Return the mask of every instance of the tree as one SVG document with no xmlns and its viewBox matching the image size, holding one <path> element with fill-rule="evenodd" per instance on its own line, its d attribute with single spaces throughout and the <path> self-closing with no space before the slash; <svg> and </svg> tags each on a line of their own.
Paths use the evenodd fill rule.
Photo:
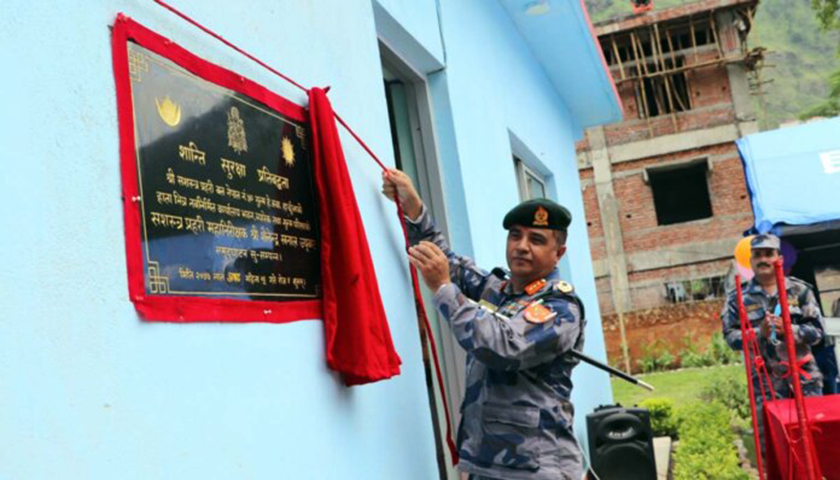
<svg viewBox="0 0 840 480">
<path fill-rule="evenodd" d="M 829 83 L 830 91 L 827 99 L 821 103 L 811 108 L 800 114 L 799 119 L 804 120 L 815 117 L 831 117 L 840 115 L 840 70 L 835 70 L 829 77 Z"/>
<path fill-rule="evenodd" d="M 840 30 L 840 0 L 811 0 L 811 5 L 823 30 Z"/>
<path fill-rule="evenodd" d="M 840 68 L 829 75 L 829 83 L 830 91 L 827 99 L 821 103 L 803 112 L 799 117 L 803 120 L 815 117 L 831 117 L 840 115 Z M 811 6 L 823 31 L 840 30 L 840 0 L 811 0 Z M 840 44 L 838 47 L 838 53 L 840 53 Z"/>
</svg>

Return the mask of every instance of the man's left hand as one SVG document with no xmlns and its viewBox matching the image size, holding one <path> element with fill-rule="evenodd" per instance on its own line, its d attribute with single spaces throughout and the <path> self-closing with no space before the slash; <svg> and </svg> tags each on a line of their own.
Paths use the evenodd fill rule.
<svg viewBox="0 0 840 480">
<path fill-rule="evenodd" d="M 770 339 L 771 333 L 771 327 L 774 326 L 776 327 L 776 333 L 777 337 L 784 337 L 784 323 L 782 318 L 778 316 L 771 314 L 766 314 L 764 321 L 764 325 L 762 325 L 765 337 Z"/>
<path fill-rule="evenodd" d="M 430 289 L 435 292 L 443 285 L 450 282 L 450 277 L 448 260 L 445 254 L 438 246 L 431 242 L 427 241 L 422 241 L 408 249 L 410 263 L 418 269 L 425 282 Z"/>
</svg>

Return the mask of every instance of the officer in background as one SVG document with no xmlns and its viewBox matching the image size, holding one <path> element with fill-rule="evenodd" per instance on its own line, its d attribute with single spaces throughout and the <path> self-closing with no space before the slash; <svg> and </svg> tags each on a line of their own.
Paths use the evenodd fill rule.
<svg viewBox="0 0 840 480">
<path fill-rule="evenodd" d="M 777 397 L 792 398 L 791 378 L 789 373 L 790 365 L 787 358 L 787 348 L 785 343 L 783 322 L 777 308 L 779 302 L 774 267 L 775 261 L 781 258 L 779 238 L 769 233 L 754 236 L 751 242 L 751 266 L 756 276 L 743 289 L 744 304 L 751 327 L 755 329 L 759 342 L 759 348 L 771 377 Z M 785 281 L 799 367 L 804 395 L 818 395 L 822 388 L 822 376 L 812 355 L 810 347 L 821 341 L 824 336 L 824 327 L 819 307 L 811 287 L 806 283 L 793 277 L 786 277 Z M 732 291 L 722 313 L 724 338 L 733 349 L 742 349 L 742 341 L 736 293 Z"/>
<path fill-rule="evenodd" d="M 800 373 L 803 395 L 808 396 L 819 396 L 822 392 L 822 376 L 810 348 L 821 341 L 824 336 L 824 326 L 819 307 L 811 287 L 806 283 L 793 277 L 786 277 L 785 281 L 797 357 L 792 367 L 789 361 L 783 322 L 778 309 L 779 301 L 775 273 L 774 263 L 781 258 L 780 239 L 772 234 L 760 234 L 751 239 L 751 264 L 755 277 L 743 286 L 743 299 L 750 325 L 755 331 L 761 355 L 764 360 L 772 385 L 763 382 L 769 399 L 771 387 L 777 398 L 793 398 L 791 371 Z M 721 316 L 723 325 L 723 335 L 730 347 L 739 351 L 743 346 L 736 290 L 732 290 L 729 294 Z M 754 370 L 752 374 L 757 409 L 760 419 L 762 404 L 760 378 Z M 763 434 L 763 422 L 759 422 L 762 447 L 764 447 Z"/>
<path fill-rule="evenodd" d="M 506 256 L 511 278 L 499 268 L 489 273 L 477 267 L 471 259 L 453 253 L 417 194 L 409 177 L 398 170 L 390 170 L 383 175 L 383 193 L 389 198 L 400 202 L 409 224 L 409 261 L 417 268 L 434 295 L 434 304 L 450 326 L 458 342 L 467 352 L 467 378 L 457 442 L 461 460 L 458 468 L 469 473 L 471 479 L 581 479 L 583 459 L 573 431 L 573 407 L 570 401 L 572 387 L 571 374 L 577 360 L 564 355 L 569 349 L 583 349 L 584 310 L 571 285 L 559 278 L 557 263 L 566 251 L 565 243 L 571 216 L 567 209 L 547 199 L 526 200 L 504 216 L 503 227 L 508 230 Z"/>
</svg>

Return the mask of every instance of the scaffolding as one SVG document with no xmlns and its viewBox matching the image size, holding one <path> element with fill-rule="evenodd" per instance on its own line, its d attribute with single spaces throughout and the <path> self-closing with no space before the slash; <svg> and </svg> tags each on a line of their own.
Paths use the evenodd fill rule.
<svg viewBox="0 0 840 480">
<path fill-rule="evenodd" d="M 679 129 L 678 113 L 692 109 L 686 75 L 687 72 L 705 68 L 726 66 L 732 64 L 742 64 L 747 72 L 751 94 L 759 96 L 759 103 L 763 101 L 762 86 L 770 82 L 761 80 L 760 74 L 764 64 L 765 48 L 749 48 L 746 37 L 752 28 L 757 4 L 753 3 L 731 8 L 734 12 L 734 26 L 740 38 L 740 48 L 735 51 L 723 51 L 714 8 L 700 12 L 693 12 L 681 17 L 658 21 L 653 21 L 628 29 L 603 35 L 600 39 L 606 61 L 612 67 L 616 84 L 620 87 L 628 83 L 633 86 L 640 118 L 646 119 L 649 134 L 653 136 L 652 118 L 668 114 L 675 129 Z"/>
</svg>

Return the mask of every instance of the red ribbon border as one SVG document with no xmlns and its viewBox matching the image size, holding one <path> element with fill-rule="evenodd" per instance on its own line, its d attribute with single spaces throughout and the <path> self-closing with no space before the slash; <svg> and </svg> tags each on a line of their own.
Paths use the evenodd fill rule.
<svg viewBox="0 0 840 480">
<path fill-rule="evenodd" d="M 139 196 L 135 149 L 134 126 L 127 49 L 128 39 L 174 62 L 199 77 L 223 87 L 248 96 L 295 120 L 302 122 L 308 121 L 306 109 L 270 91 L 264 87 L 236 73 L 209 62 L 189 52 L 170 40 L 146 28 L 121 13 L 116 18 L 112 35 L 112 56 L 116 88 L 120 146 L 120 158 L 129 295 L 141 317 L 147 321 L 177 322 L 181 323 L 200 322 L 226 322 L 243 323 L 256 322 L 279 323 L 323 318 L 321 299 L 276 302 L 211 298 L 196 296 L 180 296 L 146 295 L 142 253 L 139 203 L 133 200 Z"/>
</svg>

